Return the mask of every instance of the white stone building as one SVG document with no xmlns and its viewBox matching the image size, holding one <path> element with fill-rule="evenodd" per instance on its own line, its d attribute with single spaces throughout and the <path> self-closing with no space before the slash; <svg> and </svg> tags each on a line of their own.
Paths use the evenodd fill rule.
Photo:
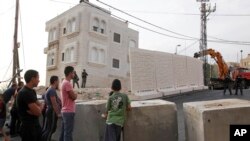
<svg viewBox="0 0 250 141">
<path fill-rule="evenodd" d="M 72 8 L 52 19 L 46 23 L 46 30 L 49 34 L 48 39 L 48 47 L 44 48 L 44 53 L 47 54 L 47 64 L 46 85 L 49 85 L 49 79 L 51 75 L 58 75 L 60 79 L 64 78 L 64 68 L 69 65 L 74 67 L 80 79 L 79 84 L 81 86 L 81 73 L 83 69 L 86 69 L 88 75 L 86 87 L 110 87 L 110 84 L 114 78 L 119 78 L 123 83 L 123 87 L 129 89 L 130 85 L 130 73 L 129 52 L 129 48 L 138 48 L 138 32 L 129 28 L 127 23 L 112 17 L 110 12 L 102 8 L 90 3 L 81 3 Z"/>
</svg>

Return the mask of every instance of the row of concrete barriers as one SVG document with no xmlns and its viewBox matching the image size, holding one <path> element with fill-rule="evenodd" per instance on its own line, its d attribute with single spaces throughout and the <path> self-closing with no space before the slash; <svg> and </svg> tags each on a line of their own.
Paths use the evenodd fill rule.
<svg viewBox="0 0 250 141">
<path fill-rule="evenodd" d="M 250 118 L 241 118 L 244 117 L 250 117 L 250 102 L 248 101 L 236 99 L 225 99 L 221 100 L 193 102 L 183 104 L 185 123 L 186 141 L 229 141 L 229 128 L 230 124 L 250 124 Z M 132 111 L 128 113 L 128 117 L 124 128 L 123 141 L 178 141 L 178 132 L 177 109 L 175 103 L 162 100 L 149 100 L 145 101 L 134 101 L 131 103 L 132 107 Z M 98 100 L 96 101 L 90 101 L 86 102 L 80 101 L 77 102 L 74 130 L 73 136 L 75 141 L 103 141 L 105 129 L 105 121 L 100 115 L 105 112 L 106 101 L 102 100 Z M 58 140 L 60 134 L 61 124 L 61 120 L 59 119 L 56 133 L 55 133 L 51 139 Z"/>
</svg>

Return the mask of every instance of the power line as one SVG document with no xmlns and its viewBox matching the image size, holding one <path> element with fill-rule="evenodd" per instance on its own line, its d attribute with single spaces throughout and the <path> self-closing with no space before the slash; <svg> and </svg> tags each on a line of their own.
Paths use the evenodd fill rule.
<svg viewBox="0 0 250 141">
<path fill-rule="evenodd" d="M 102 2 L 98 0 L 97 1 L 111 8 L 121 12 L 134 18 L 138 20 L 143 21 L 143 22 L 156 27 L 163 30 L 179 35 L 189 37 L 187 38 L 178 37 L 174 36 L 159 32 L 154 30 L 140 25 L 129 21 L 121 18 L 122 17 L 115 16 L 117 15 L 111 14 L 111 15 L 119 19 L 124 21 L 125 22 L 129 22 L 129 23 L 141 28 L 158 34 L 172 38 L 186 40 L 201 40 L 199 39 L 194 37 L 188 36 L 172 31 L 159 26 L 155 25 L 144 20 L 140 18 L 134 16 L 121 10 L 116 8 L 112 6 Z M 250 42 L 231 41 L 227 40 L 207 40 L 207 42 L 221 43 L 226 44 L 245 45 L 250 45 Z M 50 0 L 52 1 L 64 3 L 68 4 L 72 4 L 74 3 L 60 2 L 62 1 Z M 87 2 L 83 1 L 85 3 L 91 6 L 92 7 L 97 8 Z M 190 39 L 191 38 L 193 39 Z"/>
<path fill-rule="evenodd" d="M 98 0 L 97 1 L 111 8 L 116 10 L 129 16 L 141 21 L 150 25 L 166 31 L 177 35 L 190 38 L 195 39 L 197 40 L 198 38 L 185 35 L 181 34 L 165 28 L 159 26 L 144 20 L 140 18 L 134 16 L 126 12 L 112 6 Z"/>
<path fill-rule="evenodd" d="M 189 45 L 185 47 L 185 48 L 179 51 L 179 53 L 180 53 L 188 49 L 193 46 L 199 42 L 199 40 L 197 40 L 195 41 Z"/>
<path fill-rule="evenodd" d="M 223 39 L 213 36 L 209 36 L 207 37 L 212 38 L 218 40 L 229 42 L 233 42 L 242 43 L 246 43 L 246 44 L 250 43 L 250 42 L 244 41 L 236 41 Z"/>
<path fill-rule="evenodd" d="M 123 20 L 128 22 L 132 24 L 147 30 L 160 34 L 165 36 L 174 38 L 178 39 L 189 40 L 199 40 L 198 38 L 184 35 L 170 30 L 164 28 L 153 24 L 146 21 L 140 18 L 134 16 L 130 14 L 119 9 L 107 4 L 102 2 L 98 0 L 97 1 L 111 8 L 121 12 L 127 15 L 143 22 L 158 28 L 175 34 L 177 35 L 184 36 L 192 39 L 189 39 L 178 37 L 173 36 L 158 32 L 154 30 L 147 28 L 144 27 L 134 23 L 128 21 L 123 19 Z M 210 40 L 206 40 L 209 42 L 221 43 L 230 44 L 248 45 L 250 45 L 250 42 L 241 43 L 232 41 L 222 41 Z M 116 17 L 122 19 L 119 17 L 114 15 L 114 14 L 110 14 Z"/>
<path fill-rule="evenodd" d="M 136 26 L 149 31 L 156 33 L 160 35 L 172 38 L 184 40 L 196 40 L 196 41 L 200 39 L 195 39 L 183 38 L 170 35 L 160 32 L 154 30 L 143 26 L 137 24 L 130 21 L 124 19 L 120 17 L 113 14 L 108 13 L 111 15 L 116 18 L 121 20 L 127 23 L 129 23 Z M 209 42 L 220 43 L 229 44 L 242 45 L 250 45 L 250 41 L 249 44 L 247 43 L 237 43 L 239 42 L 235 43 L 230 41 L 224 41 L 210 40 L 206 40 Z M 94 6 L 86 2 L 84 2 L 92 7 L 94 7 Z"/>
<path fill-rule="evenodd" d="M 140 25 L 129 21 L 122 18 L 113 14 L 107 13 L 109 14 L 116 18 L 128 23 L 129 23 L 138 27 L 142 28 L 142 29 L 150 31 L 158 34 L 164 36 L 177 39 L 186 40 L 199 40 L 201 39 L 193 38 L 194 39 L 186 38 L 178 37 L 170 35 L 160 32 L 154 30 Z M 243 42 L 233 41 L 223 40 L 225 41 L 219 40 L 206 40 L 209 42 L 219 43 L 226 44 L 243 45 L 250 45 L 250 42 Z M 102 2 L 98 1 L 98 2 L 103 3 L 103 4 L 108 6 L 119 11 L 119 10 L 119 9 L 113 7 L 106 4 Z M 84 1 L 84 3 L 85 3 L 92 7 L 96 8 L 96 7 L 92 5 L 87 2 Z M 145 21 L 141 19 L 131 15 L 125 12 L 127 14 L 137 19 L 139 19 L 143 21 Z M 62 1 L 58 1 L 52 0 L 50 1 L 60 2 Z M 66 2 L 67 4 L 71 4 L 73 3 L 68 3 Z M 120 10 L 121 12 L 124 12 L 122 11 Z M 65 3 L 65 2 L 61 2 L 64 3 Z M 161 26 L 160 28 L 162 29 Z M 151 24 L 150 22 L 149 24 Z"/>
<path fill-rule="evenodd" d="M 192 16 L 200 16 L 200 14 L 198 13 L 186 13 L 172 12 L 156 11 L 144 11 L 128 10 L 124 10 L 124 11 L 137 13 L 152 14 L 157 14 L 172 15 L 177 15 Z M 234 17 L 249 17 L 250 15 L 250 14 L 213 14 L 213 16 L 219 16 Z"/>
</svg>

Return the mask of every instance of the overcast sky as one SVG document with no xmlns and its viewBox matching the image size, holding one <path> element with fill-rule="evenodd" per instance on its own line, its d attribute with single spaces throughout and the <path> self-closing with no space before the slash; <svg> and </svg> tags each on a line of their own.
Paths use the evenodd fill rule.
<svg viewBox="0 0 250 141">
<path fill-rule="evenodd" d="M 40 85 L 45 85 L 46 55 L 42 52 L 47 45 L 48 34 L 45 31 L 45 23 L 49 20 L 79 3 L 79 0 L 43 0 L 39 1 L 35 0 L 20 0 L 21 18 L 21 22 L 19 22 L 19 37 L 18 41 L 21 42 L 21 48 L 19 49 L 20 59 L 20 65 L 24 70 L 31 69 L 37 69 L 40 73 Z M 102 0 L 106 3 L 123 10 L 135 16 L 145 20 L 161 27 L 186 35 L 199 38 L 200 36 L 200 15 L 189 15 L 192 14 L 199 14 L 200 3 L 196 2 L 196 0 L 153 0 Z M 216 11 L 210 14 L 207 27 L 208 36 L 211 36 L 227 40 L 242 41 L 246 41 L 250 42 L 250 0 L 211 0 L 210 2 L 212 7 L 216 3 L 217 7 Z M 1 49 L 0 62 L 0 81 L 10 78 L 12 73 L 12 64 L 9 69 L 7 69 L 12 60 L 13 39 L 14 27 L 15 0 L 0 0 L 0 43 Z M 181 45 L 178 49 L 178 54 L 192 56 L 195 52 L 199 51 L 199 42 L 186 49 L 184 48 L 196 41 L 183 40 L 171 38 L 153 33 L 132 25 L 128 25 L 132 28 L 139 31 L 139 47 L 141 48 L 174 53 L 177 45 Z M 243 50 L 243 59 L 250 51 L 250 45 L 237 45 L 213 43 L 208 42 L 208 48 L 212 48 L 221 52 L 226 62 L 233 61 L 235 62 L 241 58 L 240 50 Z M 174 35 L 167 32 L 153 27 L 111 9 L 94 0 L 89 1 L 107 9 L 109 9 L 114 14 L 130 21 L 165 34 Z M 229 15 L 249 15 L 247 16 L 227 16 Z"/>
</svg>

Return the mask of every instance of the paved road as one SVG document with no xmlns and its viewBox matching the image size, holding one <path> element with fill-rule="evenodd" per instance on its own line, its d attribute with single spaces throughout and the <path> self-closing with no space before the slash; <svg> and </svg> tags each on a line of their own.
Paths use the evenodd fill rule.
<svg viewBox="0 0 250 141">
<path fill-rule="evenodd" d="M 222 94 L 222 90 L 217 90 L 209 91 L 211 90 L 193 92 L 184 94 L 180 96 L 177 96 L 168 98 L 164 98 L 164 100 L 175 102 L 177 104 L 178 116 L 178 123 L 179 141 L 184 141 L 185 139 L 184 119 L 183 116 L 183 103 L 187 102 L 200 101 L 210 100 L 223 99 L 236 98 L 250 100 L 250 89 L 246 90 L 244 90 L 244 94 L 243 96 L 237 95 L 239 96 L 231 95 L 228 94 L 224 95 Z M 11 138 L 11 141 L 21 141 L 19 137 L 15 137 L 17 138 Z M 2 140 L 1 137 L 0 140 Z"/>
<path fill-rule="evenodd" d="M 222 90 L 212 90 L 214 91 L 209 90 L 196 92 L 189 93 L 185 94 L 185 95 L 168 98 L 164 98 L 164 100 L 165 100 L 177 103 L 178 117 L 178 125 L 179 141 L 184 141 L 185 139 L 185 130 L 184 126 L 183 107 L 183 103 L 187 102 L 200 101 L 212 100 L 221 99 L 237 98 L 240 99 L 250 100 L 250 90 L 248 89 L 243 91 L 244 96 L 238 95 L 229 95 L 228 93 L 225 95 L 223 95 Z"/>
</svg>

